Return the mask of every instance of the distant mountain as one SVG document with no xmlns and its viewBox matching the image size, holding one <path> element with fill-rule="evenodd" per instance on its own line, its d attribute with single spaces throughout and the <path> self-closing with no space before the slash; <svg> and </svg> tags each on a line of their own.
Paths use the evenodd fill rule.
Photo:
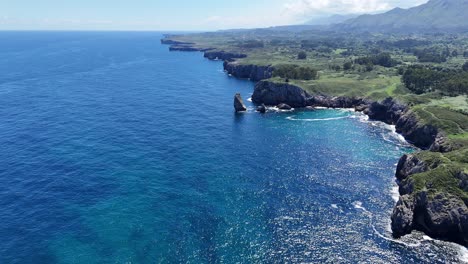
<svg viewBox="0 0 468 264">
<path fill-rule="evenodd" d="M 415 7 L 407 9 L 396 8 L 383 14 L 371 15 L 363 15 L 353 19 L 348 20 L 340 24 L 335 26 L 335 29 L 345 30 L 362 31 L 408 32 L 425 31 L 464 31 L 468 32 L 468 0 L 431 0 L 425 4 Z"/>
<path fill-rule="evenodd" d="M 303 24 L 310 25 L 331 25 L 341 23 L 353 18 L 355 18 L 359 15 L 355 14 L 351 14 L 345 15 L 333 14 L 335 15 L 314 18 L 310 20 Z"/>
</svg>

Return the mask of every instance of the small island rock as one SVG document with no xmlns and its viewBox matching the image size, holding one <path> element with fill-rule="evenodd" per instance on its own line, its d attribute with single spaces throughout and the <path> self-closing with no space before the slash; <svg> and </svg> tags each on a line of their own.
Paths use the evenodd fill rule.
<svg viewBox="0 0 468 264">
<path fill-rule="evenodd" d="M 242 112 L 247 110 L 247 108 L 244 103 L 240 94 L 241 93 L 237 93 L 234 98 L 234 107 L 236 112 Z"/>
</svg>

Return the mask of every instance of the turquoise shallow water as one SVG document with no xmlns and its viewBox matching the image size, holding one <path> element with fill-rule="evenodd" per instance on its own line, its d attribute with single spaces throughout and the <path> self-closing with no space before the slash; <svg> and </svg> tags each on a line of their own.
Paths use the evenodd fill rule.
<svg viewBox="0 0 468 264">
<path fill-rule="evenodd" d="M 398 241 L 392 241 L 389 229 L 390 214 L 394 203 L 394 169 L 399 157 L 411 149 L 388 127 L 346 110 L 332 110 L 256 113 L 249 102 L 249 113 L 235 114 L 232 107 L 233 95 L 238 91 L 247 99 L 253 92 L 253 83 L 228 77 L 222 70 L 222 63 L 204 60 L 201 53 L 168 52 L 168 47 L 159 44 L 160 33 L 50 32 L 1 32 L 0 37 L 0 219 L 0 263 L 235 263 L 323 262 L 338 263 L 439 263 L 460 261 L 461 248 L 452 244 L 424 239 L 420 233 Z"/>
</svg>

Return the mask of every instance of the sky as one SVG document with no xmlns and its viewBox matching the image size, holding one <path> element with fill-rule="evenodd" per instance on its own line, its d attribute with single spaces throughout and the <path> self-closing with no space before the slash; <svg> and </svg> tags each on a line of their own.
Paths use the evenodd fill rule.
<svg viewBox="0 0 468 264">
<path fill-rule="evenodd" d="M 0 30 L 216 30 L 223 29 L 269 27 L 270 26 L 300 24 L 312 18 L 337 14 L 355 14 L 384 12 L 396 7 L 407 8 L 425 3 L 428 0 L 233 0 L 132 0 L 0 0 Z"/>
</svg>

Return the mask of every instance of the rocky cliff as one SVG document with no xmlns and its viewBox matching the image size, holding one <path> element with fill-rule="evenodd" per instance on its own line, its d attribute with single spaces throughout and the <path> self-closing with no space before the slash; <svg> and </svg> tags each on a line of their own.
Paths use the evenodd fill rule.
<svg viewBox="0 0 468 264">
<path fill-rule="evenodd" d="M 420 154 L 413 155 L 404 155 L 400 160 L 397 169 L 396 175 L 399 181 L 400 198 L 393 211 L 391 228 L 395 237 L 397 238 L 410 233 L 414 230 L 420 230 L 433 237 L 456 242 L 466 246 L 468 243 L 468 209 L 465 201 L 451 192 L 446 191 L 442 192 L 438 191 L 434 191 L 431 185 L 436 184 L 431 181 L 426 182 L 424 186 L 416 186 L 418 183 L 416 177 L 424 173 L 448 173 L 454 175 L 448 175 L 457 182 L 458 187 L 466 192 L 468 175 L 462 171 L 455 169 L 451 169 L 447 172 L 439 169 L 442 166 L 447 166 L 438 159 L 428 161 L 420 157 Z"/>
<path fill-rule="evenodd" d="M 364 98 L 337 97 L 333 97 L 322 95 L 310 95 L 300 87 L 285 83 L 279 83 L 268 81 L 261 81 L 256 84 L 252 99 L 255 104 L 277 105 L 281 103 L 285 103 L 294 107 L 318 106 L 334 108 L 354 108 L 358 111 L 362 111 L 368 115 L 371 119 L 386 122 L 384 123 L 395 125 L 397 132 L 401 134 L 410 142 L 416 146 L 423 149 L 430 149 L 439 133 L 438 129 L 434 127 L 420 122 L 417 117 L 410 108 L 394 99 L 388 98 L 380 102 L 374 102 Z"/>
<path fill-rule="evenodd" d="M 252 97 L 252 101 L 257 104 L 274 105 L 278 105 L 284 103 L 293 107 L 303 107 L 307 106 L 307 100 L 310 96 L 309 94 L 299 87 L 293 85 L 281 83 L 276 83 L 268 81 L 261 81 L 256 84 Z"/>
<path fill-rule="evenodd" d="M 248 65 L 241 64 L 235 61 L 224 61 L 224 70 L 229 74 L 237 78 L 245 79 L 249 79 L 256 82 L 261 80 L 268 79 L 272 77 L 274 68 L 270 66 L 266 66 Z"/>
</svg>

